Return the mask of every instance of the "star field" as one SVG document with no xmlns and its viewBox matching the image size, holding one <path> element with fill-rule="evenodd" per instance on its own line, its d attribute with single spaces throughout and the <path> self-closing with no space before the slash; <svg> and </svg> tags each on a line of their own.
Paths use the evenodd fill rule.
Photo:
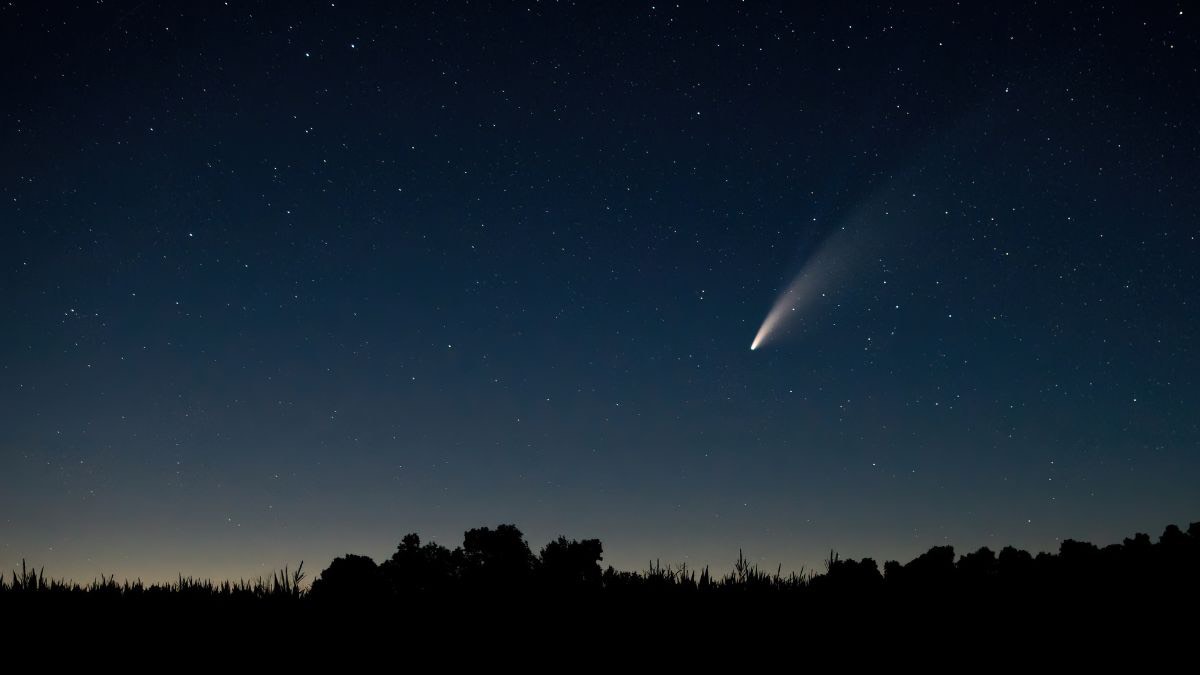
<svg viewBox="0 0 1200 675">
<path fill-rule="evenodd" d="M 1185 2 L 1073 7 L 941 5 L 852 7 L 787 3 L 460 3 L 388 8 L 349 2 L 13 3 L 0 7 L 3 96 L 0 168 L 0 570 L 28 560 L 61 577 L 249 576 L 303 559 L 321 565 L 346 550 L 382 557 L 409 531 L 452 546 L 470 526 L 516 522 L 533 543 L 561 534 L 602 539 L 606 564 L 637 570 L 653 559 L 728 568 L 739 550 L 765 567 L 818 568 L 832 547 L 846 556 L 907 559 L 937 543 L 1054 549 L 1067 536 L 1103 543 L 1200 513 L 1200 364 L 1198 334 L 1200 27 Z M 837 242 L 838 272 L 769 346 L 747 349 L 775 297 L 826 242 Z"/>
</svg>

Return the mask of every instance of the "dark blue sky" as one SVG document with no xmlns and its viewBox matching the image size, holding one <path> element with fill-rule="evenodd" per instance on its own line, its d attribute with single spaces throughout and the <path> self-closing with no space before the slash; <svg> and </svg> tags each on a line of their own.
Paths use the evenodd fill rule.
<svg viewBox="0 0 1200 675">
<path fill-rule="evenodd" d="M 607 563 L 631 570 L 653 559 L 727 569 L 739 551 L 769 568 L 818 568 L 828 552 L 905 560 L 934 544 L 1052 549 L 1066 536 L 1104 543 L 1200 515 L 1197 327 L 1200 137 L 1200 27 L 1183 2 L 1084 7 L 777 3 L 483 3 L 385 8 L 349 3 L 230 3 L 10 3 L 0 8 L 0 229 L 0 570 L 31 560 L 56 576 L 248 576 L 304 559 L 317 566 L 346 551 L 385 557 L 410 530 L 453 547 L 468 527 L 516 522 L 536 548 L 555 535 L 601 538 Z M 838 271 L 768 346 L 747 349 L 778 293 L 826 252 Z"/>
</svg>

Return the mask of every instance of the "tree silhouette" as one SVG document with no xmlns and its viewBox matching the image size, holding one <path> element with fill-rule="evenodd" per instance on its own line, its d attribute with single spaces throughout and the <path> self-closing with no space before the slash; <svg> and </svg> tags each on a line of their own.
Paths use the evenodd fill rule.
<svg viewBox="0 0 1200 675">
<path fill-rule="evenodd" d="M 894 568 L 889 571 L 888 580 L 895 586 L 905 589 L 914 589 L 919 588 L 940 591 L 944 591 L 952 579 L 955 571 L 953 546 L 935 546 L 903 566 Z"/>
<path fill-rule="evenodd" d="M 455 554 L 443 546 L 431 542 L 421 546 L 420 537 L 415 533 L 410 533 L 404 537 L 393 556 L 380 566 L 380 571 L 389 584 L 392 592 L 402 595 L 407 594 L 440 592 L 453 588 L 457 581 L 459 572 Z"/>
<path fill-rule="evenodd" d="M 995 553 L 986 547 L 982 547 L 976 551 L 962 556 L 956 564 L 956 569 L 960 579 L 965 583 L 978 585 L 991 583 L 997 576 L 998 565 Z"/>
<path fill-rule="evenodd" d="M 582 541 L 568 540 L 561 536 L 547 544 L 540 553 L 540 575 L 544 582 L 552 587 L 583 588 L 591 588 L 598 587 L 601 579 L 601 569 L 599 562 L 602 557 L 602 545 L 598 539 L 587 539 Z"/>
<path fill-rule="evenodd" d="M 357 602 L 368 602 L 386 597 L 390 590 L 387 583 L 375 562 L 367 556 L 348 554 L 342 557 L 335 558 L 313 583 L 310 593 L 314 599 Z"/>
<path fill-rule="evenodd" d="M 832 552 L 826 564 L 826 574 L 814 580 L 816 587 L 823 590 L 840 593 L 864 593 L 876 591 L 883 584 L 883 578 L 875 561 L 870 558 L 865 558 L 859 561 L 852 559 L 842 559 Z"/>
<path fill-rule="evenodd" d="M 515 525 L 501 524 L 493 530 L 486 527 L 471 529 L 465 533 L 462 548 L 462 575 L 465 582 L 474 588 L 495 591 L 515 590 L 529 584 L 534 567 L 535 559 L 521 532 Z"/>
</svg>

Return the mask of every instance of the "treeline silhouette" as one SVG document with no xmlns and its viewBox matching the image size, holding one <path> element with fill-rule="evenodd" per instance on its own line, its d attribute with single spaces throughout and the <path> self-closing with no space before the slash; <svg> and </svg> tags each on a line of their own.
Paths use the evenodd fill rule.
<svg viewBox="0 0 1200 675">
<path fill-rule="evenodd" d="M 349 554 L 335 558 L 305 590 L 303 566 L 256 580 L 218 583 L 181 577 L 174 583 L 146 584 L 104 577 L 84 585 L 47 578 L 44 572 L 23 568 L 0 580 L 0 599 L 17 597 L 104 598 L 146 598 L 168 605 L 181 599 L 317 606 L 503 597 L 507 600 L 543 597 L 573 600 L 667 596 L 784 598 L 802 596 L 816 600 L 900 600 L 910 604 L 946 596 L 991 606 L 1018 598 L 1088 598 L 1116 602 L 1140 598 L 1162 603 L 1181 598 L 1196 598 L 1200 585 L 1200 521 L 1183 530 L 1174 525 L 1167 526 L 1156 542 L 1144 533 L 1104 547 L 1069 539 L 1062 542 L 1057 553 L 1031 553 L 1008 546 L 997 552 L 985 547 L 958 557 L 951 546 L 935 546 L 909 562 L 886 561 L 882 568 L 872 559 L 844 559 L 831 551 L 823 573 L 765 571 L 740 554 L 732 570 L 718 577 L 708 570 L 652 563 L 645 571 L 630 572 L 601 567 L 603 548 L 598 539 L 572 540 L 559 536 L 534 555 L 519 528 L 510 524 L 467 530 L 461 545 L 452 550 L 435 543 L 422 543 L 417 533 L 406 535 L 389 558 L 378 564 L 368 556 Z"/>
<path fill-rule="evenodd" d="M 335 559 L 313 583 L 308 595 L 316 601 L 370 601 L 435 594 L 552 594 L 642 595 L 662 593 L 692 593 L 845 596 L 1013 595 L 1027 592 L 1068 594 L 1109 593 L 1121 589 L 1196 591 L 1200 585 L 1200 522 L 1192 523 L 1186 531 L 1169 524 L 1156 543 L 1144 532 L 1105 547 L 1069 539 L 1062 542 L 1057 553 L 1033 553 L 1007 546 L 997 552 L 985 547 L 956 558 L 953 546 L 936 546 L 905 564 L 888 560 L 881 568 L 874 559 L 844 559 L 831 551 L 823 573 L 768 571 L 748 562 L 741 552 L 731 572 L 715 577 L 707 567 L 698 570 L 655 563 L 639 573 L 601 567 L 602 547 L 599 539 L 569 540 L 562 536 L 550 542 L 535 556 L 514 524 L 468 530 L 461 546 L 451 550 L 434 543 L 422 544 L 417 534 L 406 535 L 393 555 L 379 565 L 367 556 L 347 555 Z"/>
</svg>

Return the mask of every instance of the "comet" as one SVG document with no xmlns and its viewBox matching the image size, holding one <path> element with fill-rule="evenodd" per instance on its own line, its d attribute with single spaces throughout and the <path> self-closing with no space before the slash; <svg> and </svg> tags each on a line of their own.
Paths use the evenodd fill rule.
<svg viewBox="0 0 1200 675">
<path fill-rule="evenodd" d="M 776 336 L 781 327 L 810 303 L 814 296 L 820 281 L 807 264 L 776 300 L 760 326 L 750 346 L 750 350 L 754 351 L 771 339 Z"/>
<path fill-rule="evenodd" d="M 802 316 L 815 303 L 826 295 L 826 291 L 846 270 L 848 262 L 855 256 L 850 255 L 855 247 L 851 245 L 850 235 L 846 228 L 841 228 L 825 239 L 817 250 L 806 262 L 794 279 L 777 297 L 758 330 L 750 346 L 750 350 L 755 351 L 780 337 L 787 325 Z"/>
</svg>

